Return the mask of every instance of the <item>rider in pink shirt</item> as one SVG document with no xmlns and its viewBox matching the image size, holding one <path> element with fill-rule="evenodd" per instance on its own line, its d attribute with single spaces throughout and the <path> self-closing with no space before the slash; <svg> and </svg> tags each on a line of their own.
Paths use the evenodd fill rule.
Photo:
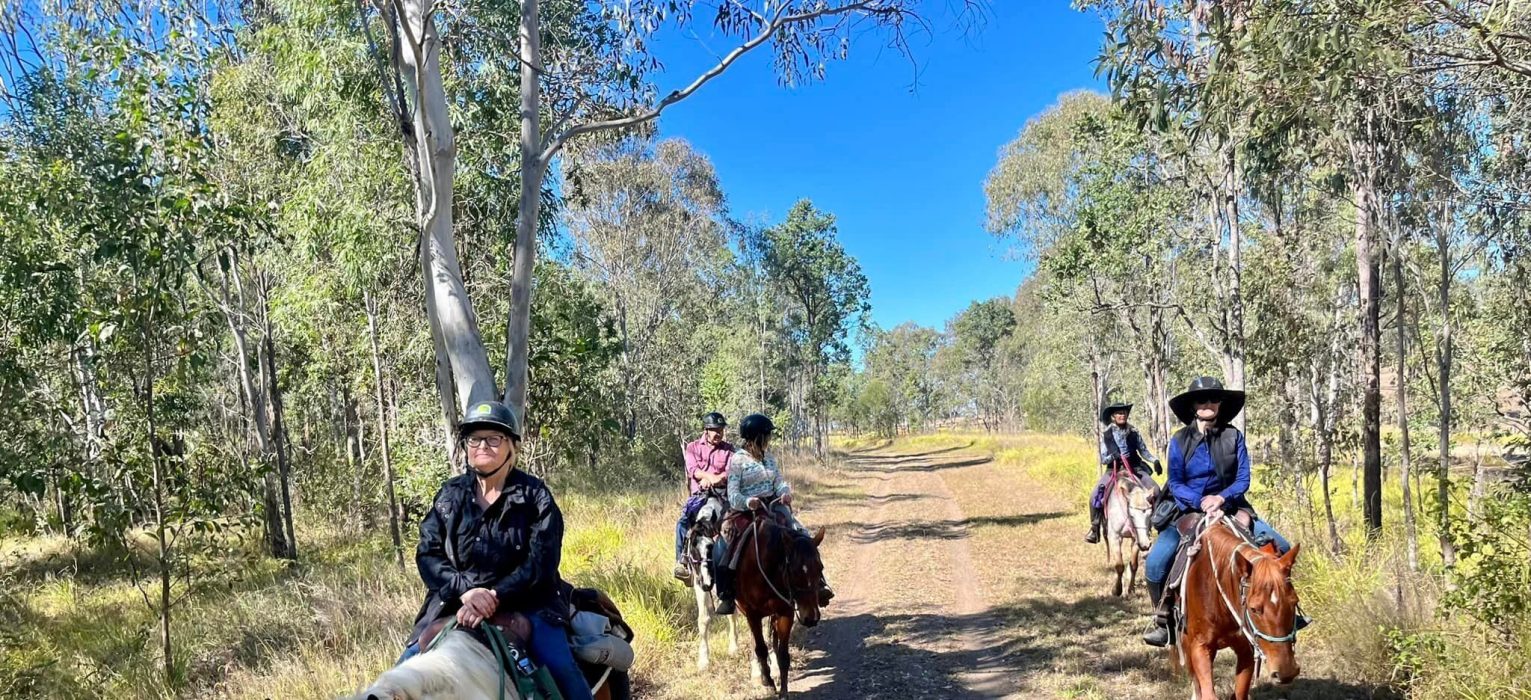
<svg viewBox="0 0 1531 700">
<path fill-rule="evenodd" d="M 726 487 L 729 463 L 735 447 L 722 438 L 728 423 L 722 414 L 714 412 L 704 416 L 704 431 L 700 438 L 686 445 L 683 451 L 690 496 L 677 523 L 675 541 L 676 560 L 674 573 L 677 578 L 684 580 L 689 576 L 681 557 L 686 535 L 697 511 L 705 501 L 705 491 L 716 486 L 720 490 Z"/>
</svg>

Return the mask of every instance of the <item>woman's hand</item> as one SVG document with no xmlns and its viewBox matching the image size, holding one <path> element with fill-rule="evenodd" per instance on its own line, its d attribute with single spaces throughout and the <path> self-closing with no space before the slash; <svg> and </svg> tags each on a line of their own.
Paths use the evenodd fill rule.
<svg viewBox="0 0 1531 700">
<path fill-rule="evenodd" d="M 473 588 L 461 596 L 462 605 L 457 614 L 458 623 L 471 628 L 477 627 L 482 621 L 491 617 L 494 613 L 498 605 L 497 595 L 493 590 L 484 588 Z"/>
<path fill-rule="evenodd" d="M 751 510 L 760 510 L 762 507 L 762 501 L 757 497 L 750 497 L 747 501 L 747 507 Z"/>
<path fill-rule="evenodd" d="M 1221 513 L 1225 500 L 1222 496 L 1216 495 L 1207 495 L 1201 500 L 1200 505 L 1202 511 L 1208 515 L 1212 515 L 1217 513 Z"/>
<path fill-rule="evenodd" d="M 792 492 L 787 492 L 782 495 L 778 500 L 784 505 L 791 506 L 792 502 Z"/>
</svg>

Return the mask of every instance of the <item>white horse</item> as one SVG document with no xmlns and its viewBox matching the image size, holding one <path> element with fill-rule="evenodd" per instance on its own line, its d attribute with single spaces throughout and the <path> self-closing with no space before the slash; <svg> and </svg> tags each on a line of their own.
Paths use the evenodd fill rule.
<svg viewBox="0 0 1531 700">
<path fill-rule="evenodd" d="M 1123 546 L 1124 540 L 1134 540 L 1136 545 L 1130 552 L 1131 574 L 1126 588 L 1129 594 L 1135 590 L 1142 556 L 1150 547 L 1149 523 L 1154 505 L 1155 490 L 1141 484 L 1127 472 L 1122 472 L 1108 494 L 1104 507 L 1105 525 L 1104 543 L 1108 562 L 1112 563 L 1116 575 L 1112 595 L 1117 596 L 1123 595 L 1124 560 L 1126 553 Z"/>
<path fill-rule="evenodd" d="M 501 682 L 499 665 L 489 649 L 462 630 L 451 629 L 429 650 L 412 657 L 384 673 L 368 688 L 356 696 L 356 700 L 518 700 L 514 684 L 506 684 L 504 697 L 497 697 Z"/>
<path fill-rule="evenodd" d="M 698 643 L 697 665 L 699 670 L 707 670 L 710 665 L 710 649 L 709 638 L 710 624 L 714 615 L 715 597 L 712 592 L 715 582 L 712 568 L 709 564 L 713 550 L 720 537 L 720 529 L 725 507 L 711 502 L 700 509 L 695 518 L 691 533 L 687 539 L 688 568 L 691 574 L 691 584 L 697 605 Z M 737 655 L 739 651 L 736 626 L 737 616 L 731 614 L 727 618 L 729 630 L 729 655 Z"/>
</svg>

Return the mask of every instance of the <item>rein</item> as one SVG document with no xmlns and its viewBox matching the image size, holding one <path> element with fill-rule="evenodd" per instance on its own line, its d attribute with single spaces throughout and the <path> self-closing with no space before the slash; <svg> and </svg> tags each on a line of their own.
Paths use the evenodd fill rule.
<svg viewBox="0 0 1531 700">
<path fill-rule="evenodd" d="M 757 566 L 760 570 L 763 578 L 772 592 L 779 599 L 790 606 L 795 614 L 798 609 L 794 599 L 788 595 L 784 595 L 775 585 L 770 574 L 765 569 L 759 546 L 760 540 L 761 514 L 757 514 L 752 523 L 752 527 L 755 531 L 751 536 L 755 553 Z M 786 552 L 787 566 L 786 586 L 788 593 L 792 593 L 791 570 L 791 551 Z M 764 514 L 769 516 L 768 512 Z"/>
<path fill-rule="evenodd" d="M 504 698 L 507 678 L 511 664 L 518 664 L 522 660 L 521 653 L 515 650 L 499 626 L 485 621 L 480 626 L 486 638 L 486 644 L 497 662 L 499 673 L 499 691 L 497 697 Z M 448 633 L 459 626 L 455 617 L 448 621 L 436 635 L 422 653 L 433 650 Z M 523 698 L 533 698 L 544 697 L 536 686 L 535 680 L 528 677 L 532 687 L 524 687 L 519 680 L 515 681 L 517 693 Z"/>
</svg>

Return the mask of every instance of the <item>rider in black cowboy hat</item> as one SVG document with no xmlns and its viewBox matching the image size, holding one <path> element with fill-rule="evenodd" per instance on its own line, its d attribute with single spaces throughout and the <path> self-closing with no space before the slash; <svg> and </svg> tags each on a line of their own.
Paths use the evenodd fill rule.
<svg viewBox="0 0 1531 700">
<path fill-rule="evenodd" d="M 1111 466 L 1126 457 L 1134 473 L 1146 484 L 1157 490 L 1157 485 L 1153 481 L 1149 465 L 1153 464 L 1153 470 L 1162 474 L 1163 470 L 1158 460 L 1151 452 L 1136 428 L 1127 422 L 1134 404 L 1111 401 L 1101 410 L 1100 421 L 1108 426 L 1102 433 L 1099 449 L 1100 463 L 1105 469 L 1092 492 L 1090 504 L 1091 529 L 1084 541 L 1093 544 L 1099 542 L 1103 518 L 1104 492 L 1112 471 Z"/>
<path fill-rule="evenodd" d="M 1251 483 L 1251 465 L 1244 434 L 1230 423 L 1245 407 L 1245 392 L 1225 388 L 1220 380 L 1210 377 L 1198 377 L 1187 390 L 1168 401 L 1171 411 L 1186 425 L 1173 435 L 1169 447 L 1169 471 L 1165 495 L 1179 504 L 1181 514 L 1200 512 L 1210 515 L 1219 512 L 1233 517 L 1250 530 L 1257 543 L 1267 540 L 1274 542 L 1278 551 L 1284 553 L 1290 549 L 1288 542 L 1265 521 L 1258 519 L 1246 497 Z M 1145 577 L 1149 596 L 1157 607 L 1154 628 L 1144 635 L 1145 643 L 1155 646 L 1168 644 L 1169 607 L 1174 594 L 1165 595 L 1165 589 L 1181 536 L 1174 524 L 1161 531 L 1146 558 Z M 1298 630 L 1308 623 L 1307 618 L 1299 615 Z"/>
</svg>

